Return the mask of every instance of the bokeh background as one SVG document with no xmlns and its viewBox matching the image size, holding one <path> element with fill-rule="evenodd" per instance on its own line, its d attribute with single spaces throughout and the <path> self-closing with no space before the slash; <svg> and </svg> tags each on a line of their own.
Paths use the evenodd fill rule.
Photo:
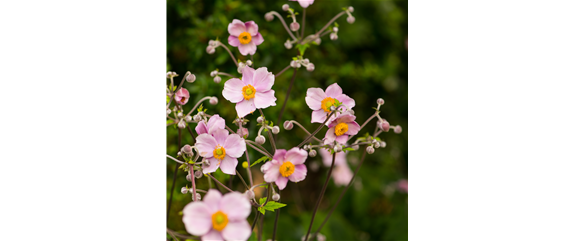
<svg viewBox="0 0 574 241">
<path fill-rule="evenodd" d="M 320 125 L 310 123 L 311 112 L 304 100 L 307 88 L 318 87 L 324 89 L 332 83 L 338 83 L 348 95 L 356 100 L 354 110 L 360 125 L 373 113 L 377 98 L 383 98 L 386 102 L 381 108 L 381 116 L 394 125 L 399 124 L 404 128 L 402 134 L 383 133 L 380 137 L 387 142 L 387 147 L 377 149 L 375 153 L 367 156 L 357 178 L 328 222 L 321 232 L 329 240 L 407 240 L 408 216 L 407 194 L 394 189 L 395 183 L 401 179 L 408 179 L 408 144 L 407 102 L 408 78 L 407 68 L 408 58 L 406 46 L 407 36 L 407 1 L 333 1 L 317 0 L 307 9 L 305 32 L 306 36 L 319 30 L 344 7 L 354 6 L 355 23 L 348 24 L 345 15 L 336 21 L 339 25 L 339 39 L 332 42 L 326 34 L 319 45 L 314 45 L 305 52 L 305 57 L 315 64 L 315 70 L 311 73 L 302 68 L 297 71 L 295 82 L 282 120 L 297 120 L 312 131 Z M 270 72 L 277 73 L 289 64 L 291 58 L 297 56 L 297 48 L 287 49 L 283 45 L 289 36 L 277 18 L 270 22 L 265 21 L 264 13 L 277 10 L 289 22 L 280 6 L 286 3 L 299 12 L 298 22 L 302 15 L 302 9 L 297 2 L 281 1 L 232 1 L 167 0 L 167 71 L 176 71 L 181 76 L 175 78 L 177 84 L 188 70 L 197 76 L 197 82 L 183 84 L 191 93 L 190 102 L 184 107 L 187 111 L 202 97 L 210 95 L 219 97 L 219 104 L 214 106 L 204 102 L 209 114 L 217 113 L 224 118 L 229 126 L 236 115 L 234 105 L 222 97 L 221 93 L 226 77 L 217 85 L 208 74 L 215 69 L 238 76 L 237 69 L 225 50 L 220 46 L 212 56 L 205 52 L 209 40 L 218 38 L 227 45 L 227 26 L 234 19 L 245 21 L 255 20 L 264 39 L 253 58 L 255 67 L 267 67 Z M 307 166 L 319 166 L 317 170 L 310 168 L 306 179 L 298 184 L 290 183 L 281 193 L 281 202 L 288 205 L 281 209 L 276 240 L 300 240 L 307 230 L 312 212 L 328 170 L 322 163 L 321 156 L 307 158 Z M 191 201 L 191 194 L 181 194 L 180 189 L 188 183 L 185 178 L 186 173 L 178 172 L 176 179 L 171 211 L 168 215 L 167 227 L 178 232 L 187 234 L 181 219 L 181 209 Z M 292 68 L 276 78 L 274 88 L 277 99 L 277 106 L 266 108 L 263 113 L 272 121 L 276 120 L 284 100 L 293 72 Z M 336 186 L 331 180 L 314 222 L 314 230 L 318 227 L 342 190 L 343 186 Z M 286 132 L 280 122 L 281 131 L 277 144 L 278 148 L 289 149 L 298 144 L 307 136 L 298 127 Z M 167 127 L 167 153 L 175 156 L 178 150 L 178 129 Z M 173 161 L 166 160 L 166 203 L 169 199 L 175 165 Z M 263 241 L 271 238 L 275 212 L 267 212 L 264 218 Z M 216 177 L 240 191 L 245 190 L 238 179 L 216 172 Z M 348 153 L 347 159 L 352 170 L 356 169 L 362 150 Z M 258 115 L 248 115 L 251 140 L 255 137 L 257 129 L 255 120 Z M 263 182 L 259 165 L 252 168 L 255 183 Z M 208 190 L 208 182 L 206 177 L 197 180 L 198 188 Z M 376 121 L 372 121 L 359 135 L 374 131 Z M 182 143 L 194 143 L 190 135 L 184 130 Z M 237 58 L 246 61 L 246 57 L 239 54 L 238 50 L 228 45 Z M 252 149 L 249 153 L 252 161 L 262 157 Z M 265 195 L 264 189 L 257 189 L 256 196 Z M 246 177 L 246 170 L 238 165 L 238 170 Z M 254 210 L 249 218 L 250 224 L 255 214 Z M 325 129 L 316 136 L 324 137 Z M 270 150 L 269 140 L 264 145 Z M 240 163 L 247 160 L 242 156 Z"/>
</svg>

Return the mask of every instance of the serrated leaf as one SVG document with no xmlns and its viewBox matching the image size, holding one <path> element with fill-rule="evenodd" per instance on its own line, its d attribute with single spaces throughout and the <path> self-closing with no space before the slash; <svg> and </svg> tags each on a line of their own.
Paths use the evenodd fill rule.
<svg viewBox="0 0 574 241">
<path fill-rule="evenodd" d="M 265 213 L 265 209 L 264 209 L 261 207 L 258 208 L 258 209 L 264 216 Z"/>
<path fill-rule="evenodd" d="M 252 163 L 250 167 L 252 167 L 256 164 L 261 163 L 259 162 L 264 162 L 268 159 L 271 159 L 267 156 L 264 156 L 260 158 L 256 161 Z"/>
<path fill-rule="evenodd" d="M 284 207 L 287 205 L 285 204 L 273 201 L 269 201 L 265 206 L 263 206 L 264 209 L 269 211 L 273 211 L 282 207 Z"/>
<path fill-rule="evenodd" d="M 259 204 L 262 205 L 264 204 L 267 198 L 268 197 L 264 197 L 259 199 Z"/>
</svg>

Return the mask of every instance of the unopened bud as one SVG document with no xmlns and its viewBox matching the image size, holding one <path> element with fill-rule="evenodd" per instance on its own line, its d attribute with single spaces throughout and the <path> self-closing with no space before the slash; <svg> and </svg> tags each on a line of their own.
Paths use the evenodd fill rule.
<svg viewBox="0 0 574 241">
<path fill-rule="evenodd" d="M 381 140 L 380 145 L 383 149 L 384 148 L 386 147 L 386 142 L 382 141 Z"/>
<path fill-rule="evenodd" d="M 309 151 L 309 156 L 311 157 L 315 157 L 317 154 L 316 150 L 313 149 Z"/>
<path fill-rule="evenodd" d="M 218 98 L 216 97 L 212 97 L 209 102 L 210 102 L 211 105 L 216 105 L 218 102 Z"/>
<path fill-rule="evenodd" d="M 305 150 L 309 150 L 310 149 L 309 145 L 304 145 L 303 148 Z"/>
<path fill-rule="evenodd" d="M 262 123 L 264 120 L 265 119 L 261 116 L 260 116 L 256 119 L 258 123 Z"/>
<path fill-rule="evenodd" d="M 339 31 L 338 27 L 333 27 L 333 32 L 337 33 Z"/>
<path fill-rule="evenodd" d="M 353 11 L 354 13 L 354 8 L 351 6 L 350 6 L 346 9 L 348 9 L 348 11 L 352 13 Z"/>
<path fill-rule="evenodd" d="M 402 131 L 402 127 L 400 125 L 396 125 L 398 126 L 395 126 L 394 131 L 396 134 L 400 134 Z"/>
<path fill-rule="evenodd" d="M 272 129 L 272 133 L 274 134 L 278 134 L 280 132 L 280 128 L 277 126 L 273 126 Z"/>
<path fill-rule="evenodd" d="M 180 119 L 181 118 L 183 117 L 183 113 L 182 112 L 178 112 L 177 115 Z"/>
<path fill-rule="evenodd" d="M 284 11 L 288 11 L 289 9 L 289 5 L 288 4 L 284 4 L 283 6 L 282 4 L 282 10 Z"/>
<path fill-rule="evenodd" d="M 199 122 L 201 120 L 201 116 L 199 115 L 194 115 L 193 118 L 194 121 Z"/>
<path fill-rule="evenodd" d="M 244 127 L 240 127 L 237 131 L 237 134 L 242 137 L 247 138 L 249 134 L 249 133 L 248 129 Z"/>
<path fill-rule="evenodd" d="M 215 70 L 211 72 L 210 71 L 210 76 L 213 77 L 214 77 L 219 73 L 217 72 L 219 71 Z"/>
<path fill-rule="evenodd" d="M 352 16 L 348 16 L 347 19 L 347 21 L 349 24 L 353 24 L 355 22 L 355 18 Z"/>
<path fill-rule="evenodd" d="M 215 76 L 214 79 L 215 84 L 216 83 L 220 83 L 221 81 L 221 77 L 219 76 Z"/>
<path fill-rule="evenodd" d="M 264 17 L 265 17 L 266 21 L 272 21 L 274 17 L 272 13 L 271 12 L 267 12 L 269 13 L 266 13 Z"/>
<path fill-rule="evenodd" d="M 287 130 L 291 130 L 293 127 L 293 123 L 290 121 L 285 121 L 283 127 L 284 125 L 284 129 Z"/>
<path fill-rule="evenodd" d="M 215 52 L 215 48 L 212 46 L 207 46 L 206 51 L 208 54 L 213 54 Z"/>
<path fill-rule="evenodd" d="M 246 63 L 247 66 L 252 66 L 252 64 L 253 64 L 251 60 L 247 60 Z"/>
<path fill-rule="evenodd" d="M 193 155 L 193 149 L 190 145 L 186 144 L 187 145 L 184 145 L 181 149 L 182 152 L 188 155 Z"/>
<path fill-rule="evenodd" d="M 318 37 L 313 41 L 318 45 L 322 44 L 321 43 L 321 39 L 322 38 Z"/>
<path fill-rule="evenodd" d="M 384 104 L 384 100 L 382 98 L 378 98 L 377 100 L 377 104 L 379 105 L 383 105 Z"/>
<path fill-rule="evenodd" d="M 373 141 L 374 146 L 375 148 L 379 148 L 380 147 L 380 143 L 379 142 L 375 140 L 376 141 Z"/>
<path fill-rule="evenodd" d="M 255 140 L 256 142 L 256 143 L 261 145 L 265 143 L 265 137 L 261 135 L 260 135 L 258 136 L 257 136 Z"/>
<path fill-rule="evenodd" d="M 166 113 L 168 116 L 171 112 L 171 110 L 169 109 L 168 110 L 167 108 Z"/>
<path fill-rule="evenodd" d="M 292 60 L 290 64 L 291 67 L 296 68 L 297 68 L 297 61 L 293 60 Z"/>
<path fill-rule="evenodd" d="M 290 25 L 290 29 L 293 31 L 298 31 L 300 27 L 300 24 L 296 22 L 292 22 Z"/>
<path fill-rule="evenodd" d="M 198 179 L 201 178 L 203 175 L 202 171 L 198 170 L 194 172 L 195 179 L 196 178 Z"/>
<path fill-rule="evenodd" d="M 249 199 L 251 199 L 255 198 L 255 195 L 253 191 L 252 190 L 248 190 L 245 192 L 245 196 Z"/>
<path fill-rule="evenodd" d="M 196 80 L 196 76 L 193 74 L 191 74 L 187 76 L 186 79 L 187 82 L 192 83 Z"/>
<path fill-rule="evenodd" d="M 186 194 L 187 194 L 189 190 L 188 189 L 187 187 L 182 187 L 181 189 L 181 193 Z"/>
<path fill-rule="evenodd" d="M 373 146 L 368 146 L 366 149 L 366 150 L 368 154 L 372 154 L 376 151 L 375 150 Z"/>
<path fill-rule="evenodd" d="M 189 174 L 186 176 L 186 180 L 190 182 L 192 182 L 192 176 L 193 175 Z"/>
<path fill-rule="evenodd" d="M 306 59 L 303 59 L 303 64 L 307 65 L 307 64 L 311 63 L 310 62 L 308 58 L 304 58 Z"/>
<path fill-rule="evenodd" d="M 186 122 L 182 119 L 181 119 L 178 124 L 178 127 L 182 129 L 184 129 L 186 126 Z"/>
<path fill-rule="evenodd" d="M 342 146 L 340 144 L 336 144 L 338 145 L 335 145 L 334 150 L 336 152 L 341 152 L 342 150 Z"/>
<path fill-rule="evenodd" d="M 307 71 L 312 72 L 315 68 L 314 64 L 312 63 L 311 63 L 307 65 Z"/>
<path fill-rule="evenodd" d="M 181 152 L 179 152 L 178 151 L 177 156 L 181 156 Z"/>
<path fill-rule="evenodd" d="M 300 68 L 301 67 L 301 63 L 299 61 L 295 61 L 295 66 L 296 68 Z"/>
<path fill-rule="evenodd" d="M 334 32 L 330 34 L 330 39 L 333 40 L 333 41 L 338 39 L 338 37 L 337 33 Z"/>
<path fill-rule="evenodd" d="M 280 195 L 276 193 L 274 195 L 273 193 L 272 199 L 275 201 L 279 201 L 280 197 Z"/>
<path fill-rule="evenodd" d="M 383 131 L 388 132 L 390 128 L 390 123 L 386 121 L 382 121 L 381 125 L 380 127 Z"/>
<path fill-rule="evenodd" d="M 292 47 L 292 43 L 288 40 L 287 40 L 284 45 L 286 48 L 287 49 L 291 49 Z"/>
<path fill-rule="evenodd" d="M 209 40 L 208 44 L 210 45 L 208 46 L 215 46 L 216 42 L 213 40 Z"/>
<path fill-rule="evenodd" d="M 194 201 L 200 201 L 202 197 L 201 197 L 200 193 L 196 193 L 196 196 Z"/>
</svg>

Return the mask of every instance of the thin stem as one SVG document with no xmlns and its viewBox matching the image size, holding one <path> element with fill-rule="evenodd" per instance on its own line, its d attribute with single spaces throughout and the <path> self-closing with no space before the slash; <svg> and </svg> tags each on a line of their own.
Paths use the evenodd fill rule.
<svg viewBox="0 0 574 241">
<path fill-rule="evenodd" d="M 342 11 L 342 12 L 338 14 L 329 21 L 320 31 L 315 34 L 318 35 L 319 35 L 329 26 L 338 18 L 346 13 L 346 11 Z"/>
<path fill-rule="evenodd" d="M 247 151 L 247 147 L 245 153 L 248 165 L 247 170 L 248 175 L 250 184 L 250 186 L 253 186 L 253 181 L 252 174 L 250 169 L 251 167 L 251 163 L 249 157 L 249 155 Z"/>
<path fill-rule="evenodd" d="M 327 177 L 324 184 L 321 192 L 314 209 L 309 227 L 307 233 L 305 237 L 305 241 L 309 240 L 308 239 L 309 234 L 312 228 L 313 222 L 317 211 L 321 201 L 324 195 L 324 193 L 328 185 L 332 173 L 333 167 L 334 169 L 335 157 L 337 155 L 333 155 L 332 162 L 330 168 L 328 172 Z"/>
<path fill-rule="evenodd" d="M 202 102 L 206 100 L 209 100 L 213 97 L 209 96 L 206 96 L 208 97 L 205 97 L 201 99 L 196 104 L 189 112 L 185 117 L 182 118 L 184 118 L 188 116 L 198 107 L 199 107 L 199 106 Z"/>
<path fill-rule="evenodd" d="M 264 155 L 265 155 L 271 158 L 274 156 L 272 155 L 268 152 L 268 151 L 263 148 L 263 150 L 262 150 L 258 148 L 253 145 L 254 144 L 258 146 L 260 145 L 258 144 L 257 143 L 250 140 L 245 140 L 247 145 L 251 146 L 250 147 Z M 264 150 L 266 151 L 263 151 Z"/>
<path fill-rule="evenodd" d="M 256 207 L 256 214 L 254 220 L 252 224 L 252 228 L 251 226 L 252 231 L 253 231 L 256 224 L 259 216 L 260 216 L 260 213 L 257 209 Z"/>
<path fill-rule="evenodd" d="M 311 133 L 307 130 L 299 123 L 297 121 L 291 120 L 291 122 L 295 124 L 305 131 L 308 135 L 311 135 Z M 319 139 L 314 136 L 313 137 L 316 141 L 320 142 L 323 141 Z"/>
<path fill-rule="evenodd" d="M 218 74 L 230 77 L 235 78 L 239 78 L 235 76 L 227 73 L 222 72 L 218 72 Z"/>
<path fill-rule="evenodd" d="M 322 124 L 309 136 L 301 143 L 296 147 L 300 148 L 305 144 L 313 137 L 314 137 L 323 126 L 325 126 L 326 122 L 338 111 L 338 109 L 342 107 L 342 105 L 338 107 L 330 113 Z"/>
<path fill-rule="evenodd" d="M 238 63 L 236 59 L 231 52 L 227 46 L 219 41 L 219 46 L 221 46 L 226 49 L 229 54 L 233 60 L 236 66 L 238 66 Z"/>
<path fill-rule="evenodd" d="M 275 240 L 276 233 L 277 227 L 280 211 L 280 209 L 276 209 L 276 213 L 275 218 L 274 226 L 272 238 L 271 240 Z M 279 196 L 280 194 L 280 189 L 278 192 Z"/>
<path fill-rule="evenodd" d="M 166 155 L 166 156 L 174 161 L 176 161 L 176 162 L 181 164 L 185 164 L 185 163 L 174 158 L 169 155 Z"/>
<path fill-rule="evenodd" d="M 182 88 L 183 83 L 187 81 L 186 80 L 187 75 L 191 74 L 191 72 L 187 71 L 185 75 L 183 76 L 182 80 L 179 85 L 175 92 L 174 93 L 181 88 Z"/>
<path fill-rule="evenodd" d="M 286 95 L 283 105 L 280 112 L 278 116 L 278 122 L 276 123 L 280 124 L 282 119 L 283 114 L 291 92 L 294 82 L 297 71 L 297 69 L 294 69 L 293 72 L 292 78 L 288 89 Z"/>
<path fill-rule="evenodd" d="M 189 239 L 194 240 L 199 240 L 198 237 L 190 236 L 178 233 L 168 228 L 166 228 L 168 233 L 170 233 L 181 238 Z"/>
<path fill-rule="evenodd" d="M 353 183 L 354 180 L 357 175 L 359 170 L 363 163 L 366 153 L 366 148 L 365 148 L 362 155 L 361 159 L 354 173 L 352 178 L 348 184 L 343 190 L 339 196 L 333 207 L 331 209 L 328 214 L 325 218 L 322 223 L 312 236 L 311 238 L 312 238 L 318 233 L 319 233 L 322 228 L 326 223 L 329 218 L 338 205 L 342 199 L 342 198 L 348 189 Z"/>
<path fill-rule="evenodd" d="M 272 134 L 272 130 L 266 126 L 265 128 L 267 129 L 269 140 L 270 138 L 270 142 L 273 150 L 273 153 L 275 153 L 277 148 L 276 147 L 274 139 Z M 261 115 L 261 117 L 262 115 L 264 119 L 265 117 L 261 109 L 259 109 L 259 111 Z"/>
<path fill-rule="evenodd" d="M 192 137 L 195 143 L 196 140 L 196 137 L 192 130 L 191 129 L 189 125 L 187 125 L 187 129 Z"/>
<path fill-rule="evenodd" d="M 305 25 L 306 13 L 306 8 L 303 8 L 302 22 L 301 27 L 301 32 L 300 36 L 304 36 Z M 302 41 L 301 39 L 300 41 Z"/>
<path fill-rule="evenodd" d="M 295 41 L 297 41 L 297 39 L 290 30 L 286 24 L 284 20 L 280 14 L 275 11 L 273 11 L 269 12 L 273 15 L 277 16 L 285 28 L 288 33 L 293 39 Z"/>
<path fill-rule="evenodd" d="M 193 168 L 193 167 L 188 165 L 188 167 L 190 170 L 189 175 L 191 175 L 192 183 L 192 185 L 193 195 L 192 199 L 195 203 L 197 195 L 196 194 L 195 175 Z"/>
<path fill-rule="evenodd" d="M 205 175 L 207 175 L 207 176 L 222 186 L 230 192 L 233 192 L 231 189 L 226 186 L 216 179 L 210 174 L 209 173 Z"/>
<path fill-rule="evenodd" d="M 246 189 L 247 190 L 249 190 L 249 186 L 248 186 L 243 178 L 240 173 L 236 171 L 236 175 L 240 178 Z"/>
<path fill-rule="evenodd" d="M 288 69 L 292 67 L 291 66 L 290 64 L 287 66 L 277 74 L 275 76 L 276 78 Z"/>
<path fill-rule="evenodd" d="M 168 205 L 167 214 L 167 218 L 165 219 L 169 220 L 169 216 L 174 192 L 176 184 L 176 179 L 178 171 L 179 170 L 178 165 L 175 165 L 174 175 L 173 175 L 171 192 L 170 193 L 170 197 Z M 177 149 L 181 149 L 181 141 L 182 137 L 181 133 L 181 129 L 178 128 L 178 144 L 179 148 Z"/>
<path fill-rule="evenodd" d="M 379 114 L 377 113 L 374 114 L 370 117 L 361 125 L 360 130 L 362 130 L 366 124 L 367 124 L 374 118 Z"/>
</svg>

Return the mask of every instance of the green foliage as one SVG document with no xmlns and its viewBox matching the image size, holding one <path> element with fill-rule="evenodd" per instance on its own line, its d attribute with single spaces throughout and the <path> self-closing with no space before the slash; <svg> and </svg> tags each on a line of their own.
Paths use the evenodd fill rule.
<svg viewBox="0 0 574 241">
<path fill-rule="evenodd" d="M 260 207 L 258 207 L 258 211 L 262 213 L 263 214 L 265 214 L 265 211 L 273 211 L 273 213 L 276 209 L 281 208 L 287 206 L 286 204 L 281 203 L 273 201 L 268 201 L 266 205 L 265 202 L 268 199 L 265 197 L 259 199 L 259 204 L 261 205 L 265 204 L 264 206 Z"/>
<path fill-rule="evenodd" d="M 260 158 L 256 161 L 252 163 L 250 167 L 252 167 L 257 164 L 261 162 L 265 162 L 269 160 L 270 160 L 272 159 L 267 156 L 264 156 Z"/>
</svg>

